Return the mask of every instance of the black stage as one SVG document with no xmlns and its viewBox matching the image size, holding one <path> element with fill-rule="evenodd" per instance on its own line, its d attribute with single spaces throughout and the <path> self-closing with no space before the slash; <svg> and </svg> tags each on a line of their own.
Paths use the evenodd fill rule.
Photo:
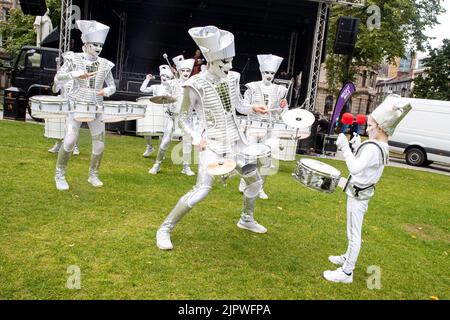
<svg viewBox="0 0 450 320">
<path fill-rule="evenodd" d="M 129 78 L 148 73 L 159 74 L 158 65 L 166 63 L 162 55 L 167 52 L 169 59 L 184 52 L 185 58 L 191 58 L 197 46 L 187 32 L 190 27 L 213 25 L 232 32 L 235 36 L 236 57 L 233 62 L 233 70 L 242 73 L 241 84 L 260 79 L 259 65 L 255 55 L 271 53 L 285 58 L 278 72 L 287 69 L 291 38 L 293 32 L 298 34 L 297 50 L 295 55 L 294 74 L 302 72 L 303 76 L 298 104 L 302 103 L 306 96 L 314 33 L 317 14 L 317 2 L 303 0 L 244 0 L 210 1 L 188 0 L 74 0 L 74 4 L 81 7 L 81 19 L 94 19 L 111 27 L 102 56 L 116 63 L 117 58 L 120 20 L 118 14 L 127 12 L 126 39 L 124 58 L 124 73 L 123 80 L 119 85 L 119 89 L 135 88 L 143 78 L 135 79 Z M 80 31 L 74 29 L 72 50 L 81 51 Z"/>
</svg>

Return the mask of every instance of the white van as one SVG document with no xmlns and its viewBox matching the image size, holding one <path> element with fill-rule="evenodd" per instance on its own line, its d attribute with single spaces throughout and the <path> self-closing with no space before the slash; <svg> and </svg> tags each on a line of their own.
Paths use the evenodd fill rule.
<svg viewBox="0 0 450 320">
<path fill-rule="evenodd" d="M 402 104 L 410 103 L 412 107 L 411 111 L 401 121 L 392 135 L 389 139 L 390 151 L 405 154 L 406 162 L 410 165 L 417 166 L 428 165 L 435 161 L 450 164 L 450 101 L 444 101 L 423 99 L 407 98 L 401 98 Z"/>
</svg>

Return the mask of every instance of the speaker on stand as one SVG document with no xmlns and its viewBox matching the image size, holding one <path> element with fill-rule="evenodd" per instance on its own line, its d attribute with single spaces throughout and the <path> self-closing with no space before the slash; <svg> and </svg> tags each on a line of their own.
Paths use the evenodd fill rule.
<svg viewBox="0 0 450 320">
<path fill-rule="evenodd" d="M 357 38 L 358 28 L 359 22 L 359 18 L 356 18 L 343 16 L 338 18 L 337 25 L 336 35 L 333 48 L 333 53 L 347 55 L 351 56 L 353 53 Z"/>
<path fill-rule="evenodd" d="M 47 9 L 46 1 L 44 0 L 21 0 L 20 2 L 20 6 L 22 10 L 22 12 L 26 15 L 38 16 L 42 16 L 46 13 Z"/>
</svg>

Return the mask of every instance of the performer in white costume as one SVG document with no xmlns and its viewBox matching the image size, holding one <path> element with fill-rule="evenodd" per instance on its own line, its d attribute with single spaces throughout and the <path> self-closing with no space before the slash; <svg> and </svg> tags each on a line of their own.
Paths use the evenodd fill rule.
<svg viewBox="0 0 450 320">
<path fill-rule="evenodd" d="M 361 235 L 363 219 L 368 208 L 369 200 L 374 196 L 375 185 L 381 177 L 384 167 L 388 162 L 389 153 L 388 136 L 392 135 L 397 125 L 412 108 L 409 104 L 401 106 L 397 96 L 391 95 L 369 115 L 367 132 L 370 138 L 362 143 L 359 136 L 352 139 L 355 155 L 351 151 L 348 140 L 344 134 L 339 135 L 336 144 L 343 153 L 347 167 L 350 173 L 345 190 L 347 197 L 347 229 L 348 247 L 345 254 L 338 256 L 329 256 L 329 261 L 334 264 L 342 266 L 335 270 L 324 271 L 323 275 L 325 279 L 334 282 L 351 283 L 353 279 L 353 273 L 361 247 Z"/>
<path fill-rule="evenodd" d="M 67 94 L 71 105 L 76 105 L 77 102 L 94 103 L 101 106 L 103 103 L 103 96 L 108 97 L 115 93 L 116 88 L 112 74 L 113 63 L 99 56 L 110 27 L 95 21 L 80 20 L 75 22 L 82 33 L 82 40 L 84 44 L 82 53 L 65 52 L 64 57 L 64 64 L 58 71 L 55 77 L 55 82 L 59 87 L 70 81 L 73 81 L 73 86 Z M 66 169 L 70 156 L 79 134 L 79 130 L 82 123 L 74 119 L 73 114 L 69 113 L 66 122 L 66 135 L 64 139 L 63 147 L 59 150 L 55 176 L 56 186 L 58 190 L 68 190 L 69 186 L 65 178 Z M 105 125 L 101 120 L 103 114 L 97 114 L 95 120 L 88 123 L 92 138 L 92 153 L 89 170 L 89 177 L 88 182 L 95 187 L 100 187 L 104 184 L 99 179 L 99 169 L 104 149 L 105 131 Z M 107 87 L 103 88 L 106 82 Z"/>
<path fill-rule="evenodd" d="M 145 79 L 141 86 L 140 91 L 155 96 L 171 95 L 171 91 L 174 89 L 171 86 L 170 80 L 174 78 L 174 76 L 170 68 L 170 66 L 166 65 L 159 65 L 160 75 L 160 79 L 161 81 L 159 85 L 154 85 L 148 86 L 150 81 L 156 78 L 152 74 L 148 74 Z M 154 150 L 152 143 L 153 136 L 145 132 L 141 132 L 145 137 L 146 143 L 147 145 L 146 150 L 143 155 L 145 157 L 149 157 Z M 138 120 L 139 122 L 144 120 Z"/>
<path fill-rule="evenodd" d="M 184 56 L 180 55 L 172 59 L 175 64 L 178 74 L 178 78 L 171 81 L 170 85 L 171 89 L 170 92 L 177 100 L 172 109 L 167 111 L 169 115 L 169 119 L 163 136 L 161 140 L 155 163 L 148 173 L 152 174 L 157 174 L 161 167 L 162 162 L 164 159 L 166 151 L 169 147 L 175 129 L 175 125 L 179 118 L 183 93 L 182 88 L 183 84 L 189 79 L 195 60 L 191 59 L 184 60 Z M 189 176 L 196 175 L 189 166 L 191 158 L 192 145 L 192 141 L 188 133 L 183 133 L 183 168 L 181 172 Z"/>
<path fill-rule="evenodd" d="M 256 117 L 261 121 L 265 121 L 273 124 L 274 121 L 279 121 L 288 104 L 286 98 L 288 89 L 285 86 L 272 83 L 279 68 L 284 58 L 270 54 L 267 55 L 257 55 L 261 73 L 262 79 L 261 81 L 251 82 L 246 84 L 246 90 L 244 94 L 244 101 L 250 104 L 263 104 L 267 106 L 269 110 L 268 113 L 263 115 L 260 114 Z M 263 170 L 260 171 L 263 183 L 259 196 L 262 199 L 268 199 L 267 195 L 264 191 L 264 184 L 267 179 L 267 171 L 270 166 L 270 159 L 264 159 L 262 162 Z M 269 129 L 266 136 L 252 136 L 254 137 L 248 136 L 249 142 L 260 143 L 264 143 L 267 139 L 272 137 L 270 129 Z M 239 189 L 242 193 L 245 187 L 245 182 L 242 178 L 239 185 Z"/>
<path fill-rule="evenodd" d="M 180 127 L 191 135 L 193 139 L 192 144 L 200 148 L 197 182 L 193 189 L 183 196 L 166 218 L 156 234 L 157 246 L 163 250 L 169 250 L 173 248 L 170 237 L 170 233 L 183 216 L 208 195 L 215 179 L 207 172 L 207 166 L 225 158 L 234 158 L 237 164 L 236 169 L 244 178 L 246 182 L 242 212 L 238 227 L 258 233 L 263 233 L 267 232 L 266 228 L 256 222 L 253 217 L 256 200 L 261 187 L 261 179 L 254 163 L 248 162 L 242 157 L 237 155 L 245 146 L 245 138 L 237 127 L 236 110 L 243 114 L 255 112 L 266 113 L 266 108 L 262 105 L 250 105 L 241 100 L 239 92 L 239 74 L 231 71 L 233 58 L 235 54 L 233 34 L 227 31 L 221 30 L 214 26 L 190 28 L 189 33 L 199 47 L 208 62 L 208 69 L 192 77 L 184 83 L 184 90 L 180 122 Z M 192 118 L 189 118 L 189 108 L 195 108 L 200 122 L 198 126 L 193 126 Z"/>
</svg>

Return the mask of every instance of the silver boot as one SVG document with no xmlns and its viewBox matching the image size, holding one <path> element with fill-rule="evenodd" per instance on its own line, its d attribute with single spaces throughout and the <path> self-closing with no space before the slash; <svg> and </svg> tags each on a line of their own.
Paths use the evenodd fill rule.
<svg viewBox="0 0 450 320">
<path fill-rule="evenodd" d="M 166 150 L 160 148 L 157 155 L 155 164 L 153 166 L 149 171 L 150 174 L 157 174 L 160 170 L 161 164 L 164 159 Z"/>
<path fill-rule="evenodd" d="M 243 205 L 241 217 L 237 224 L 239 228 L 248 230 L 257 233 L 266 233 L 267 229 L 256 221 L 253 216 L 254 211 L 256 202 L 257 199 L 262 186 L 262 181 L 260 176 L 258 172 L 255 170 L 248 174 L 243 176 L 246 185 L 243 193 L 244 193 Z"/>
<path fill-rule="evenodd" d="M 69 190 L 69 186 L 65 178 L 65 171 L 71 155 L 71 152 L 65 151 L 64 147 L 63 146 L 59 149 L 58 156 L 56 166 L 55 178 L 56 188 L 61 191 Z"/>
<path fill-rule="evenodd" d="M 91 157 L 88 182 L 95 187 L 102 187 L 103 185 L 98 176 L 99 176 L 99 169 L 103 153 L 97 155 L 92 153 Z"/>
<path fill-rule="evenodd" d="M 63 143 L 63 141 L 61 140 L 57 140 L 59 141 L 56 141 L 53 147 L 49 149 L 48 148 L 48 152 L 53 153 L 58 153 Z"/>
<path fill-rule="evenodd" d="M 156 234 L 157 245 L 159 249 L 164 250 L 170 250 L 174 248 L 171 242 L 170 235 L 171 232 L 175 226 L 182 218 L 185 214 L 191 210 L 188 204 L 188 200 L 191 192 L 181 198 L 177 204 L 174 208 L 169 214 L 161 226 L 158 230 Z"/>
<path fill-rule="evenodd" d="M 183 170 L 180 172 L 183 174 L 185 174 L 189 176 L 194 176 L 195 174 L 191 169 L 188 163 L 183 163 Z"/>
</svg>

